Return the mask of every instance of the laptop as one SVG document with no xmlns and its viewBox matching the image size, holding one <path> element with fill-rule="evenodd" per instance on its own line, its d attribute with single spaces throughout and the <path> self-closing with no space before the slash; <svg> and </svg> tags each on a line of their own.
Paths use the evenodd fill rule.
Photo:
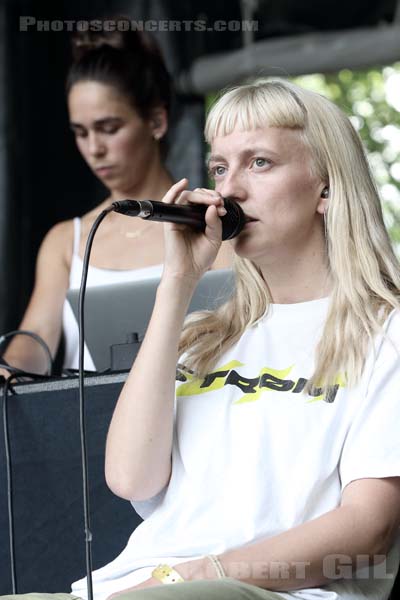
<svg viewBox="0 0 400 600">
<path fill-rule="evenodd" d="M 138 350 L 150 319 L 160 278 L 156 277 L 149 279 L 87 288 L 85 296 L 85 341 L 98 372 L 109 370 L 115 371 L 129 369 Z M 208 271 L 201 279 L 194 293 L 187 313 L 205 309 L 213 310 L 229 298 L 234 288 L 234 276 L 230 269 Z M 67 294 L 67 299 L 78 322 L 78 309 L 79 289 L 70 289 Z"/>
</svg>

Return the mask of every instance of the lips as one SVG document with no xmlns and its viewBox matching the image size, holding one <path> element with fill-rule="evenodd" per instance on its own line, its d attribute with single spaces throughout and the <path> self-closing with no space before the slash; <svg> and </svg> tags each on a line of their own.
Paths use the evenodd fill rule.
<svg viewBox="0 0 400 600">
<path fill-rule="evenodd" d="M 114 168 L 113 167 L 109 165 L 103 165 L 94 168 L 95 172 L 104 172 L 109 171 Z"/>
</svg>

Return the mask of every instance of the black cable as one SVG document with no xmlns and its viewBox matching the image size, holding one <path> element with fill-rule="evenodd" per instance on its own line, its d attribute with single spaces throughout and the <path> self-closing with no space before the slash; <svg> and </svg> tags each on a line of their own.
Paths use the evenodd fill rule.
<svg viewBox="0 0 400 600">
<path fill-rule="evenodd" d="M 88 469 L 85 416 L 84 391 L 84 302 L 89 263 L 89 259 L 94 236 L 97 229 L 102 221 L 108 213 L 114 210 L 114 206 L 111 205 L 100 213 L 96 219 L 91 229 L 87 240 L 83 262 L 82 275 L 79 297 L 78 319 L 79 331 L 79 392 L 81 449 L 82 467 L 83 500 L 84 516 L 85 540 L 87 582 L 88 600 L 93 600 L 92 565 L 92 555 L 91 551 L 92 533 L 90 527 L 89 484 L 88 486 Z"/>
<path fill-rule="evenodd" d="M 48 363 L 48 375 L 51 375 L 53 370 L 53 359 L 50 350 L 48 346 L 41 336 L 40 336 L 34 332 L 27 330 L 15 330 L 2 334 L 0 337 L 0 345 L 7 339 L 16 335 L 25 335 L 30 337 L 40 344 L 45 352 Z"/>
<path fill-rule="evenodd" d="M 44 375 L 36 373 L 32 373 L 16 367 L 10 365 L 5 361 L 4 357 L 0 356 L 0 368 L 7 370 L 13 375 L 13 378 L 17 378 L 21 377 L 39 380 L 45 380 L 52 379 L 50 375 Z"/>
<path fill-rule="evenodd" d="M 8 406 L 7 399 L 12 379 L 17 377 L 17 374 L 12 374 L 9 378 L 5 380 L 3 391 L 3 400 L 2 413 L 3 419 L 4 441 L 6 466 L 7 488 L 8 519 L 9 525 L 9 540 L 10 564 L 12 591 L 13 595 L 17 594 L 17 583 L 15 557 L 14 526 L 13 505 L 12 466 L 10 448 L 8 421 Z"/>
<path fill-rule="evenodd" d="M 6 363 L 0 365 L 0 367 L 10 371 L 10 377 L 5 379 L 3 391 L 3 403 L 2 410 L 5 454 L 6 468 L 7 494 L 9 533 L 10 567 L 12 590 L 13 595 L 17 594 L 17 579 L 16 572 L 15 549 L 14 511 L 13 500 L 12 462 L 10 448 L 10 442 L 8 422 L 8 396 L 10 388 L 13 393 L 15 393 L 11 387 L 11 381 L 21 376 L 28 377 L 35 379 L 47 379 L 46 376 L 29 373 L 17 368 L 11 367 Z"/>
<path fill-rule="evenodd" d="M 0 358 L 0 368 L 1 368 L 8 371 L 16 376 L 19 374 L 24 374 L 25 376 L 25 371 L 16 367 L 11 366 L 4 358 L 2 355 Z"/>
</svg>

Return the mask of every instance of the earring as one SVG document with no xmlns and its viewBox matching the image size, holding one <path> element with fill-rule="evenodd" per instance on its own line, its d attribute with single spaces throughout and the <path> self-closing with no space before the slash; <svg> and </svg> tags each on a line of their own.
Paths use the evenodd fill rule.
<svg viewBox="0 0 400 600">
<path fill-rule="evenodd" d="M 322 191 L 321 194 L 321 198 L 327 199 L 329 196 L 329 190 L 328 186 L 325 186 Z"/>
<path fill-rule="evenodd" d="M 161 139 L 160 138 L 162 137 L 162 134 L 158 132 L 157 132 L 153 134 L 153 139 L 157 141 Z"/>
</svg>

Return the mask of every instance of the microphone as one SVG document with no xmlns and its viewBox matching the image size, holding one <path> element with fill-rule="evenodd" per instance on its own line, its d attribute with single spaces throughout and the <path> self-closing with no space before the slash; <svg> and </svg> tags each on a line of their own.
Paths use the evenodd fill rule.
<svg viewBox="0 0 400 600">
<path fill-rule="evenodd" d="M 206 226 L 205 219 L 205 215 L 208 205 L 201 205 L 189 204 L 185 205 L 169 204 L 158 201 L 148 200 L 141 200 L 139 201 L 127 199 L 120 201 L 116 201 L 112 203 L 115 211 L 128 216 L 163 222 L 170 222 L 188 225 L 198 231 L 204 231 Z M 224 198 L 224 205 L 228 213 L 221 217 L 222 227 L 222 240 L 226 240 L 231 239 L 238 235 L 243 228 L 246 222 L 246 218 L 241 207 L 230 198 Z"/>
</svg>

